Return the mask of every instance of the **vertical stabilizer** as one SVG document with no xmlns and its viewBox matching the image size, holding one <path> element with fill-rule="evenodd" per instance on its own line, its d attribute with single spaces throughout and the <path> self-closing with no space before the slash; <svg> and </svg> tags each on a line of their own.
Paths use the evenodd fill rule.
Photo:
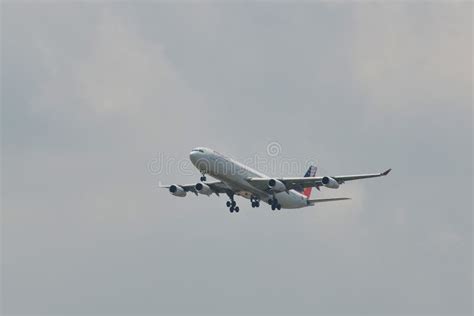
<svg viewBox="0 0 474 316">
<path fill-rule="evenodd" d="M 313 177 L 315 176 L 317 171 L 317 167 L 312 165 L 309 168 L 305 174 L 304 177 Z M 303 194 L 308 198 L 310 197 L 312 191 L 312 187 L 307 187 L 309 188 L 306 188 L 299 190 L 298 191 Z"/>
</svg>

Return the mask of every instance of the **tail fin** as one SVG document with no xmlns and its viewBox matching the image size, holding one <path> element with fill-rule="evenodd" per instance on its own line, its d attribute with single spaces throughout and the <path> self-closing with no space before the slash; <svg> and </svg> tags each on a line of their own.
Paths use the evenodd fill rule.
<svg viewBox="0 0 474 316">
<path fill-rule="evenodd" d="M 315 176 L 317 171 L 317 167 L 312 165 L 311 165 L 305 174 L 304 177 L 313 177 Z M 310 187 L 298 190 L 298 191 L 304 195 L 308 198 L 310 197 L 312 189 L 312 187 Z"/>
</svg>

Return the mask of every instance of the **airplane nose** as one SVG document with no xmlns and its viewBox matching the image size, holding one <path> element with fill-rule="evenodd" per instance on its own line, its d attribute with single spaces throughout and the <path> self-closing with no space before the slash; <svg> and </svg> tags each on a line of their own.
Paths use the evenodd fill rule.
<svg viewBox="0 0 474 316">
<path fill-rule="evenodd" d="M 198 160 L 198 152 L 195 151 L 191 151 L 189 155 L 191 161 L 194 163 Z"/>
</svg>

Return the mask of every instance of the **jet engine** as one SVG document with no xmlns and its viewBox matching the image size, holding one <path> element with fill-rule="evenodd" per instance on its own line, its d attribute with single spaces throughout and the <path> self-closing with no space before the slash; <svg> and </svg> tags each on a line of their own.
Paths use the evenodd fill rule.
<svg viewBox="0 0 474 316">
<path fill-rule="evenodd" d="M 186 191 L 181 187 L 177 185 L 172 185 L 169 187 L 169 191 L 172 195 L 180 197 L 185 197 L 186 195 Z"/>
<path fill-rule="evenodd" d="M 213 191 L 207 184 L 200 182 L 195 185 L 195 189 L 201 194 L 208 195 L 208 196 L 212 194 L 213 192 Z"/>
<path fill-rule="evenodd" d="M 284 183 L 276 179 L 270 179 L 268 182 L 268 187 L 275 192 L 280 192 L 287 191 L 287 189 Z"/>
<path fill-rule="evenodd" d="M 322 178 L 322 183 L 325 187 L 335 189 L 339 188 L 339 184 L 335 179 L 326 176 Z"/>
</svg>

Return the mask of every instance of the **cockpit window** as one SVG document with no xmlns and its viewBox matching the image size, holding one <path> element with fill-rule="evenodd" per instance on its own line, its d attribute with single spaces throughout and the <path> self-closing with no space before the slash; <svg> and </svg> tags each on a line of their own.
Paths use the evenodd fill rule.
<svg viewBox="0 0 474 316">
<path fill-rule="evenodd" d="M 196 152 L 194 151 L 203 153 L 205 152 L 201 149 L 197 148 L 196 148 L 191 151 Z"/>
</svg>

